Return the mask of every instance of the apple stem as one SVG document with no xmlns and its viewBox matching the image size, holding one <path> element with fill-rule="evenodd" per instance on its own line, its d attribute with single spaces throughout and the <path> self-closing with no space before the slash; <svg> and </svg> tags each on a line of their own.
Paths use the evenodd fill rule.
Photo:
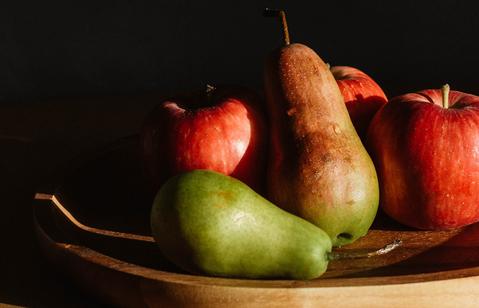
<svg viewBox="0 0 479 308">
<path fill-rule="evenodd" d="M 216 87 L 212 85 L 208 84 L 206 84 L 206 88 L 205 91 L 207 100 L 210 101 L 212 96 L 216 89 Z"/>
<path fill-rule="evenodd" d="M 209 95 L 216 90 L 216 87 L 212 85 L 208 84 L 206 84 L 206 93 Z"/>
<path fill-rule="evenodd" d="M 206 92 L 209 93 L 215 90 L 216 88 L 216 87 L 209 84 L 206 84 Z"/>
<path fill-rule="evenodd" d="M 284 10 L 273 9 L 269 8 L 265 8 L 264 12 L 264 16 L 269 17 L 279 17 L 281 20 L 282 27 L 283 33 L 283 40 L 285 45 L 289 45 L 290 44 L 290 40 L 288 27 L 286 18 L 286 14 Z"/>
<path fill-rule="evenodd" d="M 402 244 L 402 240 L 397 239 L 392 242 L 379 249 L 373 251 L 365 252 L 352 252 L 342 251 L 344 252 L 333 251 L 328 254 L 328 258 L 331 262 L 331 260 L 351 259 L 368 258 L 383 255 L 388 253 L 400 246 Z"/>
<path fill-rule="evenodd" d="M 448 84 L 444 84 L 441 89 L 442 95 L 442 102 L 443 108 L 448 109 L 449 105 L 449 97 L 450 87 Z"/>
</svg>

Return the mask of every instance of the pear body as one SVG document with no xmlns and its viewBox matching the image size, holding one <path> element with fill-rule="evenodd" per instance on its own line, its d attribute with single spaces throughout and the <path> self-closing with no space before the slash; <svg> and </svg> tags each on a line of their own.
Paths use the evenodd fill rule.
<svg viewBox="0 0 479 308">
<path fill-rule="evenodd" d="M 284 209 L 309 221 L 318 226 L 329 234 L 335 247 L 347 244 L 366 234 L 374 219 L 378 208 L 379 198 L 378 180 L 373 163 L 355 131 L 338 86 L 328 67 L 313 50 L 302 44 L 290 44 L 273 52 L 266 61 L 265 70 L 265 92 L 270 123 L 271 144 L 268 171 L 268 199 Z"/>
<path fill-rule="evenodd" d="M 217 276 L 243 278 L 276 278 L 309 279 L 318 277 L 327 270 L 328 254 L 331 250 L 331 241 L 326 233 L 314 225 L 281 209 L 259 195 L 239 180 L 212 171 L 196 170 L 173 177 L 163 185 L 155 198 L 151 214 L 151 226 L 153 235 L 163 254 L 172 262 L 188 272 Z"/>
</svg>

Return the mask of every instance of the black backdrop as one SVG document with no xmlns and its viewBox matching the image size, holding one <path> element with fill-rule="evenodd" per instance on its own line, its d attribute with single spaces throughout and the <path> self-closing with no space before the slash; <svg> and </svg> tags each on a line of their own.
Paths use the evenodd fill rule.
<svg viewBox="0 0 479 308">
<path fill-rule="evenodd" d="M 136 100 L 127 95 L 157 92 L 167 95 L 192 88 L 203 87 L 205 83 L 229 83 L 261 87 L 262 63 L 266 54 L 281 43 L 281 33 L 276 21 L 262 17 L 263 7 L 279 7 L 287 10 L 292 40 L 310 45 L 331 65 L 349 65 L 363 69 L 377 80 L 389 96 L 450 83 L 453 88 L 479 94 L 475 71 L 479 69 L 477 34 L 479 27 L 478 5 L 471 1 L 292 1 L 172 1 L 108 0 L 92 1 L 0 0 L 0 196 L 0 242 L 2 246 L 0 253 L 0 303 L 39 307 L 96 307 L 93 301 L 67 278 L 55 271 L 56 266 L 46 263 L 37 246 L 31 221 L 31 201 L 38 184 L 50 183 L 48 175 L 81 153 L 137 131 L 146 113 L 154 102 Z M 112 98 L 90 96 L 115 94 Z M 72 96 L 85 98 L 63 99 Z"/>
<path fill-rule="evenodd" d="M 264 6 L 286 8 L 292 40 L 310 45 L 327 61 L 334 65 L 350 65 L 364 70 L 377 80 L 390 96 L 425 88 L 438 87 L 447 82 L 455 89 L 479 94 L 479 85 L 474 72 L 479 69 L 478 18 L 478 5 L 471 1 L 275 1 L 124 1 L 2 1 L 0 5 L 0 101 L 22 101 L 55 96 L 68 96 L 106 94 L 126 94 L 159 91 L 170 94 L 209 83 L 229 83 L 261 87 L 262 63 L 267 52 L 281 43 L 281 34 L 277 21 L 261 17 Z"/>
</svg>

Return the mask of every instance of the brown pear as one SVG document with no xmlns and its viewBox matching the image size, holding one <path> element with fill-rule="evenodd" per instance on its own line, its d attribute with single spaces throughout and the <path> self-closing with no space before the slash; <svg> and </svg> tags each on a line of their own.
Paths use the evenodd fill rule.
<svg viewBox="0 0 479 308">
<path fill-rule="evenodd" d="M 378 181 L 374 165 L 359 138 L 352 123 L 338 86 L 329 68 L 313 49 L 301 44 L 289 44 L 289 36 L 285 36 L 285 45 L 270 54 L 265 64 L 265 92 L 270 122 L 271 145 L 268 172 L 268 199 L 286 210 L 311 222 L 327 232 L 335 246 L 341 246 L 352 242 L 366 234 L 376 215 L 379 199 Z M 283 12 L 284 29 L 287 29 Z"/>
</svg>

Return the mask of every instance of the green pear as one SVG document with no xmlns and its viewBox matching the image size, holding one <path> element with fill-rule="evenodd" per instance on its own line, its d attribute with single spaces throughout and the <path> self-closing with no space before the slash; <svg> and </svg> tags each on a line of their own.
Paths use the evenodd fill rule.
<svg viewBox="0 0 479 308">
<path fill-rule="evenodd" d="M 325 272 L 328 264 L 328 256 L 332 246 L 329 236 L 319 228 L 308 222 L 279 208 L 258 194 L 239 180 L 212 171 L 197 170 L 175 176 L 166 182 L 155 197 L 151 214 L 151 223 L 152 233 L 162 253 L 172 262 L 184 270 L 194 273 L 216 276 L 244 278 L 276 278 L 309 279 L 318 277 Z"/>
<path fill-rule="evenodd" d="M 268 171 L 268 199 L 280 207 L 313 223 L 328 233 L 334 246 L 349 244 L 367 233 L 374 220 L 379 205 L 379 190 L 377 174 L 372 161 L 353 126 L 339 88 L 335 79 L 327 66 L 315 51 L 303 44 L 289 42 L 289 34 L 284 46 L 273 51 L 266 60 L 264 82 L 268 113 L 270 120 L 270 134 L 271 144 Z M 288 29 L 285 24 L 284 11 L 280 11 L 283 22 L 283 28 Z"/>
</svg>

